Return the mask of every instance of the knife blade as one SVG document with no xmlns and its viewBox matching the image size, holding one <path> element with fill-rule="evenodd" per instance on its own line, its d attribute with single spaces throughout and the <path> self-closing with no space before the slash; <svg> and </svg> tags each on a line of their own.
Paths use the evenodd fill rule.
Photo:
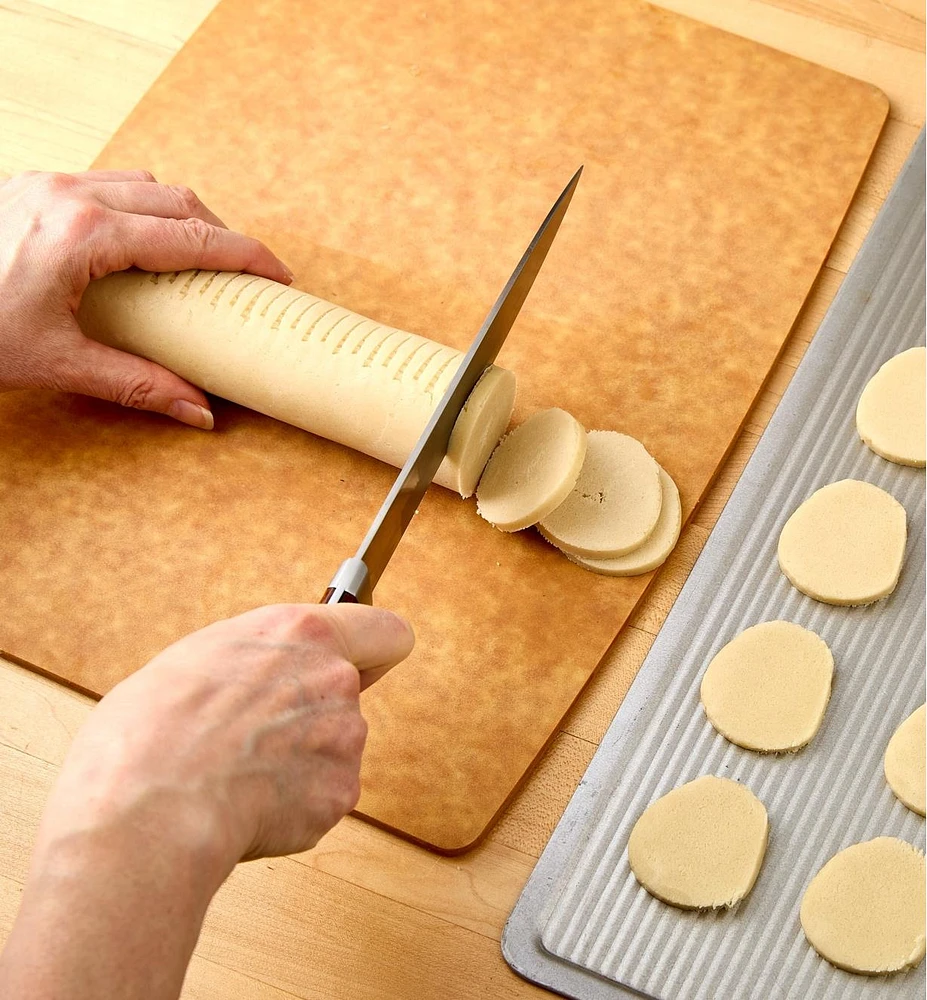
<svg viewBox="0 0 927 1000">
<path fill-rule="evenodd" d="M 531 288 L 558 231 L 582 172 L 580 166 L 554 203 L 489 313 L 461 362 L 455 375 L 400 472 L 384 502 L 354 556 L 344 561 L 334 575 L 321 603 L 372 603 L 372 591 L 386 567 L 446 454 L 452 430 L 467 399 L 484 371 L 494 362 Z"/>
</svg>

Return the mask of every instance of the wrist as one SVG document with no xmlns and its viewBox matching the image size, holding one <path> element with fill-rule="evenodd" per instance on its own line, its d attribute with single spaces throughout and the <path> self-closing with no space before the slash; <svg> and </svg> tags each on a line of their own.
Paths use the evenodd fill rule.
<svg viewBox="0 0 927 1000">
<path fill-rule="evenodd" d="M 86 809 L 77 808 L 68 815 L 61 811 L 66 799 L 53 793 L 52 807 L 43 821 L 17 919 L 0 961 L 0 995 L 93 997 L 111 995 L 115 983 L 125 1000 L 166 1000 L 177 997 L 209 903 L 230 868 L 202 821 L 202 815 L 171 796 L 153 795 L 129 808 L 96 802 L 88 791 Z"/>
<path fill-rule="evenodd" d="M 29 876 L 60 879 L 85 876 L 87 872 L 120 874 L 140 872 L 145 878 L 175 892 L 197 908 L 201 900 L 203 910 L 239 859 L 229 833 L 203 799 L 185 790 L 148 786 L 130 776 L 107 787 L 91 783 L 67 781 L 54 789 L 39 830 Z"/>
</svg>

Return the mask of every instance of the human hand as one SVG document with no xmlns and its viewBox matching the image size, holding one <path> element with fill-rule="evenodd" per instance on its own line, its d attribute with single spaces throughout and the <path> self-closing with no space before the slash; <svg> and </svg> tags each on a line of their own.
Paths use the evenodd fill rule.
<svg viewBox="0 0 927 1000">
<path fill-rule="evenodd" d="M 291 605 L 266 606 L 213 624 L 173 644 L 107 694 L 74 741 L 45 811 L 36 851 L 37 864 L 62 841 L 92 830 L 158 830 L 160 837 L 181 842 L 218 865 L 219 882 L 238 861 L 308 850 L 358 802 L 359 770 L 366 733 L 357 695 L 410 653 L 414 641 L 410 626 L 390 612 L 361 605 Z"/>
<path fill-rule="evenodd" d="M 210 429 L 214 422 L 203 392 L 159 365 L 85 338 L 74 317 L 82 295 L 91 280 L 134 266 L 153 272 L 205 268 L 250 272 L 288 284 L 292 273 L 261 242 L 231 231 L 187 188 L 159 184 L 148 171 L 93 171 L 77 174 L 27 172 L 0 182 L 0 391 L 22 388 L 50 388 L 90 395 L 137 408 L 166 414 L 192 426 Z"/>
</svg>

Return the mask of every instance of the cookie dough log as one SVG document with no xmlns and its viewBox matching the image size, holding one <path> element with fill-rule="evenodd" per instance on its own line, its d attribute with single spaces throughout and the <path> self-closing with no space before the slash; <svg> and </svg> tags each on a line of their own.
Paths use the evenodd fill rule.
<svg viewBox="0 0 927 1000">
<path fill-rule="evenodd" d="M 915 966 L 923 960 L 925 953 L 925 859 L 922 853 L 907 842 L 891 837 L 880 838 L 852 845 L 832 857 L 812 879 L 801 902 L 800 921 L 807 939 L 819 954 L 834 965 L 847 971 L 871 975 L 898 972 Z"/>
<path fill-rule="evenodd" d="M 858 433 L 865 444 L 878 455 L 894 463 L 923 468 L 927 462 L 927 406 L 925 370 L 925 347 L 915 347 L 899 354 L 885 362 L 869 382 L 861 395 L 856 412 L 856 422 Z"/>
<path fill-rule="evenodd" d="M 539 530 L 546 539 L 567 554 L 596 559 L 613 558 L 624 555 L 643 544 L 655 530 L 662 506 L 662 492 L 659 466 L 640 442 L 630 436 L 614 431 L 588 431 L 585 459 L 574 488 L 560 506 L 539 522 Z"/>
<path fill-rule="evenodd" d="M 884 757 L 884 771 L 887 782 L 895 795 L 908 808 L 922 816 L 927 812 L 927 792 L 925 788 L 925 775 L 927 768 L 925 745 L 925 706 L 921 705 L 897 729 L 888 743 Z"/>
<path fill-rule="evenodd" d="M 477 487 L 478 513 L 501 531 L 516 531 L 535 524 L 559 506 L 574 487 L 586 454 L 587 438 L 585 429 L 572 415 L 559 408 L 551 408 L 534 414 L 508 434 L 492 454 Z"/>
<path fill-rule="evenodd" d="M 824 603 L 847 606 L 866 605 L 891 594 L 896 587 L 903 563 L 907 533 L 905 509 L 891 495 L 870 483 L 853 480 L 843 480 L 820 488 L 796 509 L 783 527 L 778 544 L 778 562 L 783 573 L 800 592 Z"/>
<path fill-rule="evenodd" d="M 765 807 L 749 789 L 733 780 L 707 775 L 674 789 L 650 805 L 642 814 L 631 831 L 628 847 L 629 864 L 637 880 L 650 894 L 667 903 L 685 909 L 710 909 L 733 906 L 750 892 L 759 873 L 766 851 L 769 824 Z"/>
<path fill-rule="evenodd" d="M 808 744 L 818 731 L 830 699 L 834 662 L 830 649 L 822 639 L 809 630 L 788 621 L 769 621 L 747 628 L 718 651 L 706 670 L 701 683 L 700 698 L 709 721 L 720 734 L 739 746 L 756 751 L 778 753 L 795 751 Z"/>
<path fill-rule="evenodd" d="M 398 467 L 403 464 L 460 364 L 462 353 L 416 335 L 388 327 L 289 286 L 249 274 L 196 270 L 157 274 L 130 269 L 92 282 L 83 296 L 77 319 L 87 336 L 157 362 L 205 390 Z M 438 483 L 467 497 L 472 494 L 488 459 L 511 419 L 515 393 L 515 375 L 494 365 L 487 370 L 471 394 L 452 433 L 447 456 L 435 477 Z"/>
</svg>

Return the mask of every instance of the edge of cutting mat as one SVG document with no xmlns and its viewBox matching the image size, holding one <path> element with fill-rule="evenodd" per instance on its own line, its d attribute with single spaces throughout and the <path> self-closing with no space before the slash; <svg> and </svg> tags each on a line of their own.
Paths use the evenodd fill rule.
<svg viewBox="0 0 927 1000">
<path fill-rule="evenodd" d="M 736 533 L 744 499 L 762 490 L 767 476 L 775 473 L 775 449 L 805 418 L 800 404 L 821 370 L 827 370 L 848 326 L 853 324 L 882 276 L 885 255 L 910 216 L 910 202 L 922 196 L 925 134 L 922 130 L 903 168 L 782 399 L 697 562 L 559 822 L 506 923 L 501 944 L 503 956 L 511 968 L 526 979 L 566 996 L 588 1000 L 642 996 L 637 992 L 549 954 L 541 944 L 540 933 L 558 897 L 562 869 L 575 850 L 587 820 L 596 812 L 598 793 L 623 747 L 624 739 L 661 680 L 660 665 L 685 631 L 690 616 L 691 598 L 726 555 L 726 544 Z"/>
</svg>

